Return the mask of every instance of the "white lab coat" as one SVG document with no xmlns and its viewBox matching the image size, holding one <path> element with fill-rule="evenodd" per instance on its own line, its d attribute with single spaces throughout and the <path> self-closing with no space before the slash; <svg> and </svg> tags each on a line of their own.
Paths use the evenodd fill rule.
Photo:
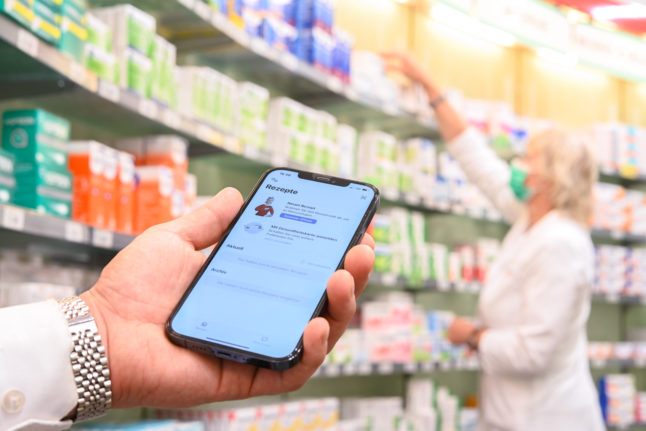
<svg viewBox="0 0 646 431">
<path fill-rule="evenodd" d="M 470 128 L 448 144 L 449 151 L 458 161 L 471 182 L 478 186 L 513 225 L 502 244 L 500 255 L 492 266 L 479 299 L 477 318 L 488 329 L 481 338 L 479 346 L 480 373 L 480 431 L 593 431 L 605 429 L 587 357 L 586 323 L 590 312 L 590 290 L 593 277 L 593 246 L 586 228 L 553 210 L 527 231 L 528 219 L 523 206 L 516 200 L 508 184 L 510 176 L 509 167 L 487 146 L 483 136 Z"/>
<path fill-rule="evenodd" d="M 0 309 L 0 431 L 58 431 L 71 427 L 71 421 L 61 421 L 77 404 L 77 393 L 69 355 L 72 349 L 72 342 L 66 321 L 54 300 L 45 302 Z M 13 399 L 12 408 L 8 409 L 3 405 L 9 402 L 9 398 Z M 23 397 L 11 397 L 12 393 L 19 393 Z M 21 398 L 24 402 L 14 401 Z"/>
</svg>

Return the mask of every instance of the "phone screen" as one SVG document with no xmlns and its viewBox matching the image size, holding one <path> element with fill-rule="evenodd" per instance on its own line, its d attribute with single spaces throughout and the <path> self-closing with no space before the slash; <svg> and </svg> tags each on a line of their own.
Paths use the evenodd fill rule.
<svg viewBox="0 0 646 431">
<path fill-rule="evenodd" d="M 312 317 L 326 289 L 328 279 L 335 272 L 375 197 L 375 192 L 365 185 L 352 183 L 342 186 L 300 178 L 297 171 L 278 169 L 270 172 L 259 186 L 236 223 L 172 320 L 172 329 L 179 334 L 273 358 L 283 358 L 291 354 L 298 344 L 306 325 Z"/>
</svg>

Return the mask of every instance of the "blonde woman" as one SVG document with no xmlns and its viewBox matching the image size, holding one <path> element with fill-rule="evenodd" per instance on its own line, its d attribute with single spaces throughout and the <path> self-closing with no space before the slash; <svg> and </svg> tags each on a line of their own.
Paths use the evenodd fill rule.
<svg viewBox="0 0 646 431">
<path fill-rule="evenodd" d="M 597 167 L 592 153 L 585 141 L 560 130 L 547 131 L 531 138 L 525 156 L 510 167 L 496 156 L 479 133 L 467 126 L 462 118 L 449 104 L 433 81 L 410 56 L 396 53 L 383 54 L 390 67 L 423 84 L 449 151 L 457 160 L 471 182 L 479 187 L 512 225 L 480 296 L 477 313 L 478 326 L 463 318 L 455 318 L 448 335 L 454 344 L 467 344 L 478 353 L 481 365 L 480 384 L 480 430 L 494 431 L 592 431 L 604 429 L 596 392 L 588 365 L 586 326 L 590 309 L 590 290 L 593 277 L 593 247 L 587 227 L 592 208 L 592 195 L 597 176 Z"/>
</svg>

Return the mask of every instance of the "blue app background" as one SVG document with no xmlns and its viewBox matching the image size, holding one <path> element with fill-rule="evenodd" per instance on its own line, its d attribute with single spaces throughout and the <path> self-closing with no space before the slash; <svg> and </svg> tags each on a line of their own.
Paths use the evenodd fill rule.
<svg viewBox="0 0 646 431">
<path fill-rule="evenodd" d="M 358 183 L 342 187 L 298 178 L 298 172 L 280 170 L 270 173 L 258 190 L 237 223 L 173 320 L 173 329 L 180 334 L 249 351 L 274 358 L 284 358 L 294 350 L 326 287 L 328 279 L 336 269 L 374 196 L 374 191 Z"/>
</svg>

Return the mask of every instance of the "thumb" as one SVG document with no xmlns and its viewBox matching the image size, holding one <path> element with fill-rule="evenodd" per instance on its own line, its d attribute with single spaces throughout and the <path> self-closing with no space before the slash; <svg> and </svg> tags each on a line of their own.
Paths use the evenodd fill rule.
<svg viewBox="0 0 646 431">
<path fill-rule="evenodd" d="M 232 221 L 242 205 L 243 199 L 239 191 L 233 188 L 225 188 L 214 197 L 204 204 L 195 210 L 173 221 L 168 223 L 167 227 L 186 241 L 192 244 L 196 250 L 200 250 L 210 246 L 217 242 Z"/>
</svg>

